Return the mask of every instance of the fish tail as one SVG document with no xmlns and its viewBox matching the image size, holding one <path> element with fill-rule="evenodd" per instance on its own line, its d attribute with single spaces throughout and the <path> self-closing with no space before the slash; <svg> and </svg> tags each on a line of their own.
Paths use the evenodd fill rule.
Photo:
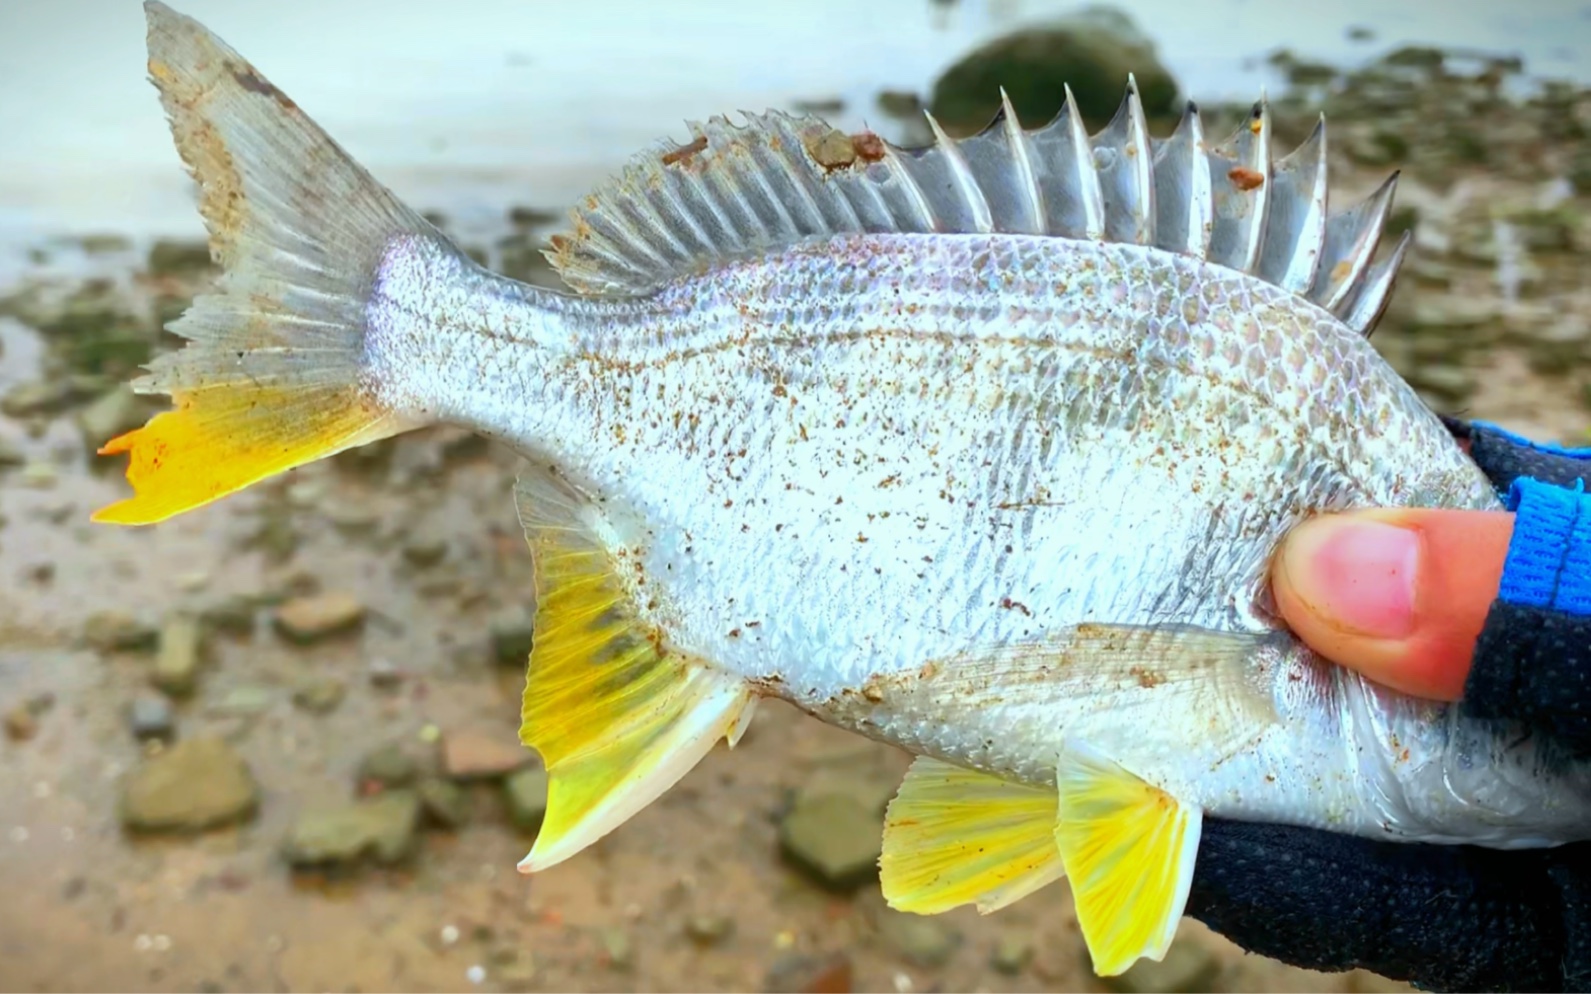
<svg viewBox="0 0 1591 994">
<path fill-rule="evenodd" d="M 149 75 L 158 89 L 180 155 L 199 187 L 199 206 L 221 274 L 214 290 L 200 296 L 170 330 L 187 341 L 181 349 L 155 359 L 132 385 L 137 392 L 168 394 L 174 405 L 140 428 L 104 443 L 100 455 L 129 454 L 127 478 L 135 494 L 94 513 L 95 522 L 150 524 L 204 505 L 286 470 L 423 425 L 431 420 L 416 411 L 400 410 L 379 395 L 367 358 L 366 332 L 383 256 L 398 239 L 443 236 L 368 175 L 291 100 L 205 27 L 153 0 L 147 3 Z"/>
</svg>

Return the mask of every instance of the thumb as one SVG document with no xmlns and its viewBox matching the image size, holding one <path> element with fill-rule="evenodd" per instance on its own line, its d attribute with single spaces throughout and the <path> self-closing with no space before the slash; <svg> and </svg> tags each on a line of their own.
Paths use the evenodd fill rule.
<svg viewBox="0 0 1591 994">
<path fill-rule="evenodd" d="M 1284 540 L 1273 567 L 1273 589 L 1282 618 L 1315 652 L 1394 689 L 1425 698 L 1456 700 L 1461 696 L 1475 643 L 1497 594 L 1513 526 L 1513 515 L 1507 512 L 1412 509 L 1380 509 L 1320 516 L 1298 526 Z"/>
</svg>

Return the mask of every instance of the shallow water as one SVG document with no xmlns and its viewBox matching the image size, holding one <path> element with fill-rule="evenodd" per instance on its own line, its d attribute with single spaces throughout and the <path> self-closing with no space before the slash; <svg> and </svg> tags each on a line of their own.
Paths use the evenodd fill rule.
<svg viewBox="0 0 1591 994">
<path fill-rule="evenodd" d="M 498 214 L 511 203 L 557 208 L 572 201 L 644 144 L 662 135 L 683 136 L 682 120 L 745 108 L 787 107 L 801 99 L 843 98 L 835 125 L 897 134 L 900 126 L 877 111 L 873 99 L 885 87 L 926 92 L 937 73 L 974 45 L 1019 25 L 1082 6 L 1056 0 L 897 0 L 728 3 L 720 0 L 537 2 L 466 0 L 448 5 L 371 0 L 178 0 L 177 6 L 216 30 L 290 94 L 384 181 L 422 208 L 443 208 L 457 218 Z M 202 233 L 153 93 L 144 81 L 142 8 L 131 0 L 54 0 L 0 6 L 0 247 L 67 231 L 197 236 Z M 1518 53 L 1533 73 L 1591 81 L 1591 4 L 1570 0 L 1526 0 L 1506 7 L 1486 0 L 1338 0 L 1330 4 L 1285 4 L 1248 0 L 1128 0 L 1119 4 L 1155 39 L 1168 66 L 1195 99 L 1249 99 L 1269 77 L 1260 56 L 1281 46 L 1337 64 L 1351 64 L 1406 41 Z M 1354 42 L 1346 30 L 1355 24 L 1373 30 L 1374 41 Z"/>
</svg>

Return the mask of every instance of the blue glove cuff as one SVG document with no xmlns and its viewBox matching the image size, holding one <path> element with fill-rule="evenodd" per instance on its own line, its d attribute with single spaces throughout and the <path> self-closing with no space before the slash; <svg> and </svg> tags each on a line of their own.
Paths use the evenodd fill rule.
<svg viewBox="0 0 1591 994">
<path fill-rule="evenodd" d="M 1513 481 L 1506 497 L 1506 506 L 1516 514 L 1514 533 L 1507 553 L 1498 599 L 1514 605 L 1558 611 L 1581 616 L 1591 616 L 1591 494 L 1586 493 L 1583 481 L 1577 480 L 1573 488 L 1549 485 L 1524 476 Z M 1591 450 L 1584 457 L 1591 460 Z"/>
</svg>

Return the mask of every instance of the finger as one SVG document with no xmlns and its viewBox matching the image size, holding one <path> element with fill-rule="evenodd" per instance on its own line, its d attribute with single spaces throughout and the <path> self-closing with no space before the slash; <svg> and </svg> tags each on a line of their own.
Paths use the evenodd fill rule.
<svg viewBox="0 0 1591 994">
<path fill-rule="evenodd" d="M 1322 655 L 1397 690 L 1427 698 L 1455 700 L 1461 696 L 1476 641 L 1497 593 L 1515 517 L 1507 512 L 1412 509 L 1384 509 L 1322 516 L 1303 523 L 1284 540 L 1273 569 L 1273 588 L 1282 617 L 1304 641 Z"/>
</svg>

